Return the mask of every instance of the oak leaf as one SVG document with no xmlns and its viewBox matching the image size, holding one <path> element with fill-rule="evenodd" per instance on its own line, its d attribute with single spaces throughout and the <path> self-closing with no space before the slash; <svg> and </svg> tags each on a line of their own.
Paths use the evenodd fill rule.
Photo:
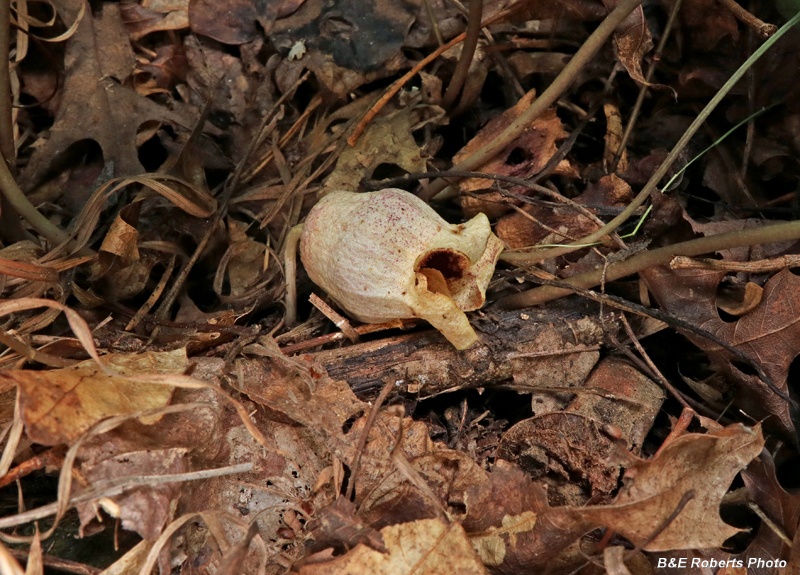
<svg viewBox="0 0 800 575">
<path fill-rule="evenodd" d="M 144 122 L 154 120 L 158 122 L 189 127 L 194 121 L 176 108 L 171 110 L 154 102 L 122 84 L 134 71 L 135 56 L 129 42 L 120 42 L 118 38 L 128 36 L 121 21 L 120 8 L 115 4 L 105 4 L 98 15 L 93 16 L 91 10 L 85 13 L 74 35 L 67 41 L 65 57 L 66 73 L 61 101 L 48 139 L 36 148 L 21 176 L 21 183 L 24 188 L 39 184 L 50 169 L 54 158 L 65 152 L 71 145 L 84 140 L 94 140 L 101 147 L 106 170 L 113 176 L 138 174 L 145 171 L 138 158 L 136 139 L 139 128 Z M 59 0 L 55 3 L 61 16 L 68 21 L 74 21 L 83 2 L 78 0 Z"/>
<path fill-rule="evenodd" d="M 800 307 L 800 278 L 785 268 L 767 281 L 759 305 L 735 322 L 727 323 L 720 318 L 716 302 L 717 286 L 726 273 L 714 270 L 680 269 L 672 270 L 662 267 L 646 269 L 642 274 L 649 288 L 663 309 L 707 331 L 740 350 L 759 363 L 781 392 L 788 393 L 787 380 L 789 369 L 800 348 L 800 323 L 797 312 Z M 738 386 L 738 404 L 754 418 L 769 418 L 768 423 L 776 426 L 790 434 L 794 428 L 787 402 L 772 391 L 756 376 L 744 372 L 745 367 L 738 361 L 733 361 L 729 353 L 718 344 L 702 337 L 686 334 L 689 339 L 708 354 L 713 366 L 729 376 Z"/>
<path fill-rule="evenodd" d="M 571 515 L 582 520 L 590 520 L 619 532 L 637 545 L 644 545 L 645 551 L 665 551 L 675 549 L 699 549 L 720 547 L 726 539 L 741 531 L 721 521 L 719 514 L 720 503 L 737 473 L 747 466 L 763 449 L 764 441 L 760 426 L 750 428 L 738 424 L 705 434 L 686 434 L 666 443 L 653 459 L 640 461 L 627 469 L 628 478 L 612 505 L 573 509 Z M 694 496 L 675 517 L 671 517 L 678 507 L 684 495 L 694 491 Z M 665 528 L 651 541 L 652 535 L 665 523 Z"/>
</svg>

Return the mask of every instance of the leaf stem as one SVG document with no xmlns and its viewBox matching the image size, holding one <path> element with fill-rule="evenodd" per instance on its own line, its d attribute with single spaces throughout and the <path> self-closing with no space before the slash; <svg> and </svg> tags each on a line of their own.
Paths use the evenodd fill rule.
<svg viewBox="0 0 800 575">
<path fill-rule="evenodd" d="M 800 239 L 800 220 L 708 236 L 655 249 L 634 256 L 626 260 L 613 263 L 604 268 L 600 268 L 569 278 L 566 283 L 583 288 L 589 288 L 599 284 L 602 280 L 609 282 L 633 274 L 650 267 L 667 264 L 676 256 L 695 256 L 721 250 L 760 244 Z M 569 289 L 550 286 L 543 286 L 499 299 L 498 304 L 505 308 L 514 309 L 536 305 L 573 293 Z"/>
<path fill-rule="evenodd" d="M 784 34 L 800 21 L 800 11 L 794 17 L 785 24 L 747 59 L 719 90 L 712 99 L 698 115 L 674 147 L 668 156 L 635 198 L 621 213 L 600 229 L 580 239 L 568 246 L 524 253 L 515 254 L 512 259 L 519 262 L 534 263 L 569 253 L 587 244 L 595 243 L 622 225 L 649 196 L 653 191 L 702 124 L 721 101 L 752 65 Z"/>
<path fill-rule="evenodd" d="M 71 236 L 56 226 L 37 210 L 20 189 L 11 173 L 9 166 L 3 156 L 0 160 L 0 192 L 13 209 L 38 232 L 54 245 L 71 243 Z M 85 246 L 77 253 L 87 256 L 93 256 L 96 252 Z"/>
<path fill-rule="evenodd" d="M 483 6 L 483 0 L 470 0 L 466 36 L 462 48 L 461 55 L 452 78 L 442 99 L 442 105 L 445 109 L 449 109 L 453 105 L 461 90 L 468 75 L 469 70 L 478 42 L 481 30 L 481 22 Z"/>
</svg>

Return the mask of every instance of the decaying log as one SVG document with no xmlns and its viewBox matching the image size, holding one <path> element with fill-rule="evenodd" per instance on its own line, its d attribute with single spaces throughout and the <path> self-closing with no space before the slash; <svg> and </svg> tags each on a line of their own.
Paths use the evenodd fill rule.
<svg viewBox="0 0 800 575">
<path fill-rule="evenodd" d="M 314 361 L 324 366 L 333 379 L 346 381 L 360 398 L 372 398 L 388 381 L 396 382 L 398 386 L 423 398 L 458 389 L 484 387 L 502 383 L 509 383 L 531 391 L 530 387 L 567 388 L 580 385 L 599 358 L 599 348 L 608 329 L 616 334 L 618 329 L 615 322 L 600 320 L 598 306 L 590 302 L 569 298 L 543 309 L 504 311 L 485 310 L 471 314 L 471 321 L 480 337 L 480 341 L 465 351 L 458 351 L 434 330 L 425 330 L 310 354 Z"/>
</svg>

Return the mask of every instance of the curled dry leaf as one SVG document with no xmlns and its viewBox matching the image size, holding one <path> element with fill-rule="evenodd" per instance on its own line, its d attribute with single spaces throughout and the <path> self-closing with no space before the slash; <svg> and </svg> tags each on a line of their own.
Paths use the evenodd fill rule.
<svg viewBox="0 0 800 575">
<path fill-rule="evenodd" d="M 653 48 L 652 39 L 643 9 L 640 5 L 630 13 L 617 29 L 614 34 L 615 45 L 618 59 L 628 72 L 631 78 L 640 83 L 648 84 L 643 76 L 641 65 L 642 57 Z M 619 4 L 619 0 L 603 0 L 604 5 L 611 11 Z"/>
<path fill-rule="evenodd" d="M 415 317 L 425 319 L 444 334 L 457 349 L 466 349 L 478 339 L 464 312 L 480 308 L 485 300 L 485 292 L 504 244 L 491 232 L 488 218 L 480 213 L 466 224 L 450 225 L 424 202 L 399 188 L 370 193 L 333 192 L 322 199 L 309 214 L 301 240 L 301 258 L 312 281 L 324 289 L 349 315 L 367 323 L 380 323 L 396 319 Z"/>
</svg>

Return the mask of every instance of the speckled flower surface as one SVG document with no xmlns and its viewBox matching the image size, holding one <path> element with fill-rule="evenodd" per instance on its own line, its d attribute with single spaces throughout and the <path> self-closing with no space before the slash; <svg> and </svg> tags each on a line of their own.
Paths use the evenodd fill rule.
<svg viewBox="0 0 800 575">
<path fill-rule="evenodd" d="M 492 233 L 487 217 L 481 213 L 462 225 L 449 224 L 424 202 L 408 192 L 396 188 L 369 193 L 333 192 L 321 199 L 308 215 L 300 246 L 301 258 L 312 281 L 327 291 L 340 307 L 356 319 L 368 323 L 379 323 L 395 319 L 418 317 L 426 320 L 439 330 L 459 349 L 464 349 L 476 341 L 477 337 L 463 312 L 480 308 L 485 300 L 485 291 L 503 247 L 502 242 Z"/>
</svg>

